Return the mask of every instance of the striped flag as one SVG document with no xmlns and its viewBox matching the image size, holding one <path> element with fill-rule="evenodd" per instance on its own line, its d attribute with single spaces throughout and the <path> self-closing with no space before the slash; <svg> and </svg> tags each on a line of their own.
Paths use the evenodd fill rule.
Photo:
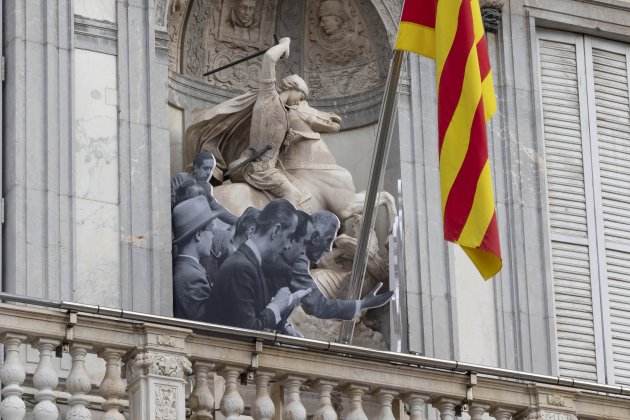
<svg viewBox="0 0 630 420">
<path fill-rule="evenodd" d="M 395 49 L 405 50 L 433 58 L 436 62 L 436 75 L 438 95 L 438 121 L 441 194 L 445 239 L 460 245 L 486 280 L 500 271 L 502 265 L 492 183 L 488 155 L 485 124 L 496 110 L 496 104 L 487 47 L 478 0 L 406 0 L 404 6 Z"/>
</svg>

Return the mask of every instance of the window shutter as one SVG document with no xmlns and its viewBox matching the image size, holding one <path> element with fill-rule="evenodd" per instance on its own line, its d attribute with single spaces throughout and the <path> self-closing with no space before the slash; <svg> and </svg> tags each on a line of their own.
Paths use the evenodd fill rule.
<svg viewBox="0 0 630 420">
<path fill-rule="evenodd" d="M 582 119 L 577 46 L 575 42 L 566 42 L 540 37 L 539 42 L 539 54 L 548 199 L 553 273 L 560 375 L 592 381 L 597 381 L 595 334 L 591 286 L 591 261 L 588 237 L 589 228 L 587 211 L 588 193 L 584 170 L 583 132 L 588 127 L 583 127 Z"/>
<path fill-rule="evenodd" d="M 599 182 L 600 182 L 606 265 L 614 373 L 616 385 L 630 386 L 630 105 L 628 64 L 629 60 L 628 47 L 606 48 L 606 43 L 598 42 L 592 49 L 593 78 L 597 129 L 597 148 L 599 156 Z"/>
</svg>

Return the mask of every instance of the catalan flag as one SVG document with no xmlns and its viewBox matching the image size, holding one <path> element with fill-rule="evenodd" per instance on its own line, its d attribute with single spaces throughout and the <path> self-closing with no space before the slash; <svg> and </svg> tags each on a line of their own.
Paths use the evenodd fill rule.
<svg viewBox="0 0 630 420">
<path fill-rule="evenodd" d="M 478 0 L 405 0 L 395 49 L 405 50 L 426 56 L 436 61 L 436 76 L 438 95 L 438 123 L 441 194 L 445 239 L 460 245 L 485 279 L 489 279 L 501 269 L 502 265 L 493 190 L 489 163 L 485 124 L 496 110 L 496 104 L 485 35 Z"/>
</svg>

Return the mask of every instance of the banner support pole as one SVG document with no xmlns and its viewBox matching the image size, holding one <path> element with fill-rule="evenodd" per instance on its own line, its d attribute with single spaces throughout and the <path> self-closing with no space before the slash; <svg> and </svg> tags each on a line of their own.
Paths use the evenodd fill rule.
<svg viewBox="0 0 630 420">
<path fill-rule="evenodd" d="M 372 165 L 364 205 L 363 218 L 357 241 L 357 246 L 351 276 L 348 296 L 348 300 L 356 300 L 361 298 L 361 292 L 367 264 L 367 249 L 370 235 L 374 227 L 376 212 L 375 204 L 381 179 L 386 165 L 393 128 L 393 122 L 396 110 L 397 96 L 397 88 L 404 55 L 404 51 L 394 50 L 391 62 L 378 122 L 375 149 L 373 156 Z M 343 321 L 339 339 L 339 343 L 351 344 L 354 331 L 355 321 Z"/>
</svg>

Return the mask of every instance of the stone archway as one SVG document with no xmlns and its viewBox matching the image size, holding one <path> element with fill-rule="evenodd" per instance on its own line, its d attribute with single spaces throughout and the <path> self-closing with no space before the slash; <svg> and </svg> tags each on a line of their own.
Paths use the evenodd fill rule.
<svg viewBox="0 0 630 420">
<path fill-rule="evenodd" d="M 272 45 L 274 33 L 293 38 L 291 57 L 278 69 L 283 74 L 298 73 L 308 82 L 312 92 L 310 103 L 320 109 L 338 111 L 344 120 L 344 128 L 360 127 L 375 122 L 377 118 L 400 7 L 399 0 L 272 0 L 261 1 L 249 0 L 256 8 L 250 25 L 242 25 L 230 14 L 239 0 L 168 0 L 156 0 L 156 25 L 164 25 L 169 34 L 169 80 L 171 101 L 184 110 L 219 102 L 239 93 L 256 88 L 260 60 L 252 60 L 211 76 L 203 77 L 205 72 Z M 336 30 L 324 31 L 320 19 L 323 13 L 332 13 L 342 18 L 342 25 Z"/>
</svg>

